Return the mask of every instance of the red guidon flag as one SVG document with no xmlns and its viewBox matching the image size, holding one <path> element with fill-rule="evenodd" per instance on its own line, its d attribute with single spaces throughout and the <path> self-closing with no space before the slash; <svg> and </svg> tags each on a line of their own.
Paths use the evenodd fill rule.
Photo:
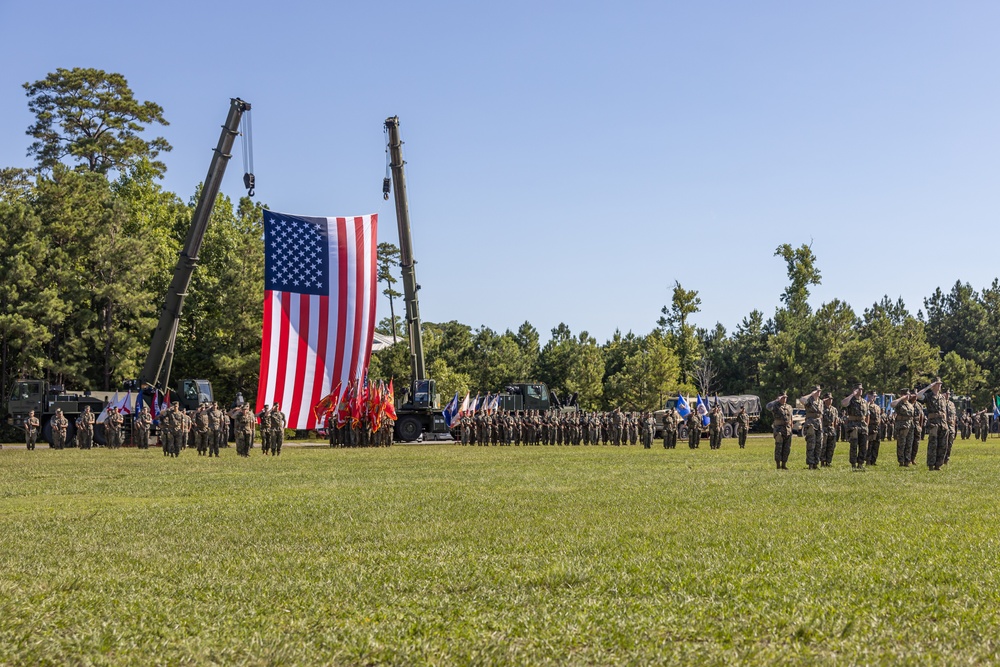
<svg viewBox="0 0 1000 667">
<path fill-rule="evenodd" d="M 287 417 L 287 428 L 308 429 L 316 427 L 316 417 L 312 408 L 338 384 L 343 387 L 365 375 L 369 362 L 375 322 L 376 282 L 377 215 L 346 217 L 306 217 L 275 213 L 264 210 L 265 255 L 265 283 L 261 361 L 256 410 L 278 402 Z"/>
</svg>

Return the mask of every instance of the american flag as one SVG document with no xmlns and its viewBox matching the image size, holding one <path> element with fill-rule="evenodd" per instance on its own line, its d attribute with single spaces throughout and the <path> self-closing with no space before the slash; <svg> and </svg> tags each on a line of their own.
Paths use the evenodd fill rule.
<svg viewBox="0 0 1000 667">
<path fill-rule="evenodd" d="M 375 323 L 376 281 L 377 215 L 346 217 L 307 217 L 282 214 L 264 210 L 265 255 L 265 284 L 261 362 L 256 409 L 279 402 L 287 417 L 287 429 L 307 429 L 316 427 L 316 418 L 312 408 L 337 385 L 344 386 L 364 376 L 368 366 Z"/>
</svg>

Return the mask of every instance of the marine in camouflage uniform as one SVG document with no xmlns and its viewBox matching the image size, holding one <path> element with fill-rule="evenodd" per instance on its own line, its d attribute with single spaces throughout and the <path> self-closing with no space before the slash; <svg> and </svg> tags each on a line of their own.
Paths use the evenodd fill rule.
<svg viewBox="0 0 1000 667">
<path fill-rule="evenodd" d="M 910 391 L 910 402 L 913 406 L 914 410 L 914 419 L 911 425 L 911 431 L 909 437 L 910 443 L 909 447 L 910 457 L 910 466 L 915 465 L 919 447 L 919 443 L 922 439 L 924 429 L 926 425 L 926 414 L 924 408 L 917 400 L 916 391 Z"/>
<path fill-rule="evenodd" d="M 723 423 L 721 408 L 716 404 L 711 410 L 709 414 L 710 449 L 720 449 L 722 441 Z"/>
<path fill-rule="evenodd" d="M 959 423 L 961 438 L 965 440 L 969 439 L 972 435 L 972 421 L 971 416 L 968 411 L 967 411 L 960 416 Z"/>
<path fill-rule="evenodd" d="M 134 420 L 136 436 L 136 443 L 137 448 L 145 450 L 149 448 L 149 435 L 152 424 L 152 417 L 148 406 L 144 406 Z"/>
<path fill-rule="evenodd" d="M 57 409 L 55 415 L 50 421 L 50 425 L 53 441 L 53 447 L 56 449 L 62 449 L 65 447 L 69 423 L 68 419 L 64 416 L 61 409 Z"/>
<path fill-rule="evenodd" d="M 218 409 L 217 404 L 213 402 L 207 409 L 207 414 L 209 427 L 208 440 L 208 457 L 214 456 L 218 457 L 219 453 L 222 415 L 221 411 Z"/>
<path fill-rule="evenodd" d="M 180 419 L 179 422 L 180 423 L 179 442 L 180 449 L 186 449 L 189 445 L 189 441 L 194 422 L 190 414 L 185 410 L 179 410 Z"/>
<path fill-rule="evenodd" d="M 739 448 L 745 448 L 746 443 L 750 426 L 750 418 L 746 410 L 745 406 L 741 406 L 740 410 L 736 417 L 736 428 Z"/>
<path fill-rule="evenodd" d="M 697 449 L 700 445 L 702 420 L 695 410 L 690 410 L 689 414 L 686 419 L 686 423 L 688 431 L 688 443 L 690 449 Z"/>
<path fill-rule="evenodd" d="M 680 421 L 680 417 L 675 408 L 672 408 L 665 413 L 663 420 L 663 445 L 665 449 L 672 449 L 676 448 L 678 433 L 678 429 Z"/>
<path fill-rule="evenodd" d="M 787 392 L 784 392 L 765 406 L 772 413 L 773 421 L 773 435 L 775 442 L 774 458 L 776 463 L 776 468 L 780 470 L 787 470 L 787 461 L 790 454 L 790 447 L 792 436 L 792 420 L 793 414 L 792 407 L 787 404 Z"/>
<path fill-rule="evenodd" d="M 105 429 L 107 446 L 112 449 L 117 449 L 121 446 L 122 436 L 122 430 L 123 418 L 117 407 L 111 409 L 110 413 L 104 423 Z"/>
<path fill-rule="evenodd" d="M 899 466 L 906 467 L 910 466 L 911 456 L 910 448 L 912 444 L 911 437 L 915 419 L 915 408 L 911 398 L 911 393 L 909 389 L 902 389 L 899 397 L 890 404 L 894 411 L 894 432 L 897 444 L 897 460 Z"/>
<path fill-rule="evenodd" d="M 811 393 L 799 398 L 800 402 L 805 406 L 806 414 L 802 429 L 806 444 L 806 461 L 808 469 L 818 469 L 821 458 L 823 446 L 823 414 L 824 406 L 821 397 L 821 385 L 815 385 Z"/>
<path fill-rule="evenodd" d="M 256 415 L 259 424 L 257 431 L 260 438 L 262 453 L 267 456 L 271 451 L 272 434 L 270 425 L 268 421 L 269 405 L 265 403 L 260 411 Z"/>
<path fill-rule="evenodd" d="M 77 419 L 77 438 L 79 448 L 88 450 L 92 448 L 95 417 L 88 404 Z"/>
<path fill-rule="evenodd" d="M 984 409 L 980 414 L 979 427 L 977 436 L 982 442 L 986 442 L 989 434 L 990 426 L 990 412 Z"/>
<path fill-rule="evenodd" d="M 38 433 L 40 428 L 40 421 L 35 415 L 34 410 L 30 410 L 28 416 L 25 420 L 23 426 L 25 432 L 26 446 L 27 450 L 34 450 L 36 445 Z"/>
<path fill-rule="evenodd" d="M 873 390 L 869 390 L 868 411 L 869 416 L 868 429 L 868 446 L 866 460 L 867 465 L 873 466 L 876 465 L 880 447 L 880 429 L 882 424 L 883 412 L 877 401 L 877 393 Z"/>
<path fill-rule="evenodd" d="M 210 419 L 208 406 L 203 403 L 196 412 L 194 419 L 195 446 L 199 456 L 208 455 L 209 446 L 209 439 L 212 435 L 210 425 Z"/>
<path fill-rule="evenodd" d="M 822 450 L 820 457 L 820 465 L 824 467 L 831 467 L 837 441 L 840 423 L 840 419 L 838 411 L 833 405 L 833 398 L 832 393 L 828 392 L 823 394 L 823 427 Z"/>
<path fill-rule="evenodd" d="M 955 439 L 957 435 L 957 409 L 951 398 L 950 392 L 947 388 L 943 388 L 941 392 L 945 394 L 947 407 L 946 418 L 948 426 L 948 436 L 944 464 L 948 464 L 950 460 L 950 456 Z"/>
<path fill-rule="evenodd" d="M 932 383 L 917 393 L 917 398 L 925 405 L 927 412 L 927 465 L 929 470 L 940 470 L 944 462 L 947 450 L 948 433 L 947 414 L 947 400 L 941 390 L 942 384 L 940 378 L 936 378 Z"/>
<path fill-rule="evenodd" d="M 280 403 L 275 402 L 268 413 L 267 419 L 271 433 L 271 437 L 270 450 L 273 456 L 280 455 L 283 443 L 284 432 L 286 425 L 286 418 L 280 407 Z M 369 440 L 373 440 L 372 436 Z"/>
<path fill-rule="evenodd" d="M 648 413 L 643 413 L 641 421 L 641 440 L 644 449 L 651 449 L 653 437 L 655 430 L 655 422 Z"/>
<path fill-rule="evenodd" d="M 238 456 L 249 457 L 250 443 L 253 437 L 256 425 L 255 415 L 249 410 L 249 404 L 245 403 L 236 412 L 233 418 L 235 423 L 236 441 L 236 448 Z"/>
<path fill-rule="evenodd" d="M 860 383 L 855 386 L 854 391 L 842 400 L 841 404 L 845 411 L 847 426 L 848 438 L 850 445 L 850 462 L 853 470 L 863 470 L 867 459 L 868 429 L 869 412 L 867 403 L 863 397 L 863 387 Z"/>
</svg>

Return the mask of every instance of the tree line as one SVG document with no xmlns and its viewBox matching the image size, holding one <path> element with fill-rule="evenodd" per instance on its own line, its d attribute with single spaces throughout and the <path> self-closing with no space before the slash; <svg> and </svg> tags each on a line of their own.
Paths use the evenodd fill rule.
<svg viewBox="0 0 1000 667">
<path fill-rule="evenodd" d="M 123 75 L 79 68 L 58 71 L 24 87 L 36 122 L 27 129 L 34 168 L 0 168 L 0 384 L 5 402 L 17 377 L 40 377 L 68 387 L 112 390 L 138 374 L 199 194 L 197 189 L 186 200 L 159 185 L 166 168 L 159 156 L 172 148 L 162 137 L 145 139 L 149 126 L 168 124 L 159 105 L 136 100 Z M 916 314 L 889 296 L 859 312 L 838 298 L 813 310 L 808 302 L 811 287 L 822 282 L 812 247 L 783 244 L 773 254 L 786 263 L 789 281 L 772 316 L 753 309 L 731 333 L 722 326 L 701 329 L 692 322 L 702 306 L 698 291 L 677 283 L 664 287 L 669 300 L 657 315 L 652 305 L 648 333 L 617 332 L 602 344 L 586 331 L 575 333 L 565 323 L 553 328 L 546 341 L 528 321 L 503 333 L 454 321 L 422 324 L 427 367 L 445 401 L 453 394 L 496 392 L 515 380 L 537 379 L 564 395 L 576 394 L 584 409 L 655 409 L 677 392 L 711 394 L 755 393 L 768 398 L 784 390 L 803 393 L 816 382 L 845 395 L 853 381 L 888 392 L 919 384 L 938 374 L 957 392 L 988 404 L 1000 383 L 1000 282 L 979 290 L 962 281 L 928 296 Z M 218 196 L 178 331 L 172 377 L 208 377 L 223 400 L 240 391 L 252 401 L 258 380 L 262 322 L 263 268 L 262 204 Z M 398 248 L 386 242 L 379 246 L 378 277 L 393 308 L 377 329 L 401 342 L 373 355 L 369 376 L 389 380 L 409 377 L 407 335 L 394 306 Z"/>
</svg>

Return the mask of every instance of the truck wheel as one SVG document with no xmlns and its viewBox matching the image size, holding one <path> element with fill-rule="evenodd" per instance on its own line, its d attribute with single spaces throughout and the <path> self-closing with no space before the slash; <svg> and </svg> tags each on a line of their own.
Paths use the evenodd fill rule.
<svg viewBox="0 0 1000 667">
<path fill-rule="evenodd" d="M 723 437 L 728 439 L 734 437 L 734 430 L 732 424 L 725 424 L 723 428 Z"/>
<path fill-rule="evenodd" d="M 681 440 L 686 441 L 688 437 L 688 430 L 686 426 L 682 426 L 678 434 L 678 438 Z"/>
<path fill-rule="evenodd" d="M 419 419 L 413 416 L 407 416 L 399 420 L 396 425 L 396 433 L 399 440 L 405 442 L 413 442 L 417 440 L 421 434 L 423 429 Z"/>
</svg>

